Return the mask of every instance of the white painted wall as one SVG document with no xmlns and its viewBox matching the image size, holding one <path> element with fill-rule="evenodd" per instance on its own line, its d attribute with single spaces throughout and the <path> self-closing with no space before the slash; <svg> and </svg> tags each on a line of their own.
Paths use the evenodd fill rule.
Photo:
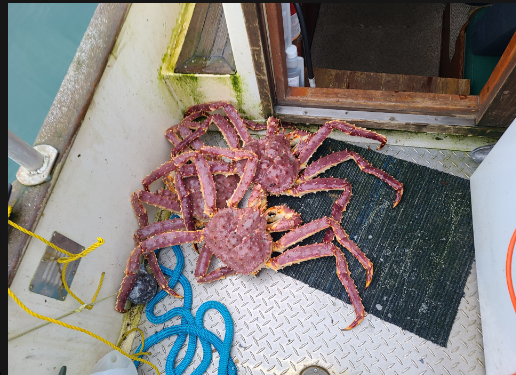
<svg viewBox="0 0 516 375">
<path fill-rule="evenodd" d="M 510 299 L 506 277 L 506 261 L 509 242 L 516 227 L 516 154 L 516 120 L 515 120 L 471 177 L 471 189 L 476 263 L 486 370 L 487 375 L 494 374 L 512 374 L 516 372 L 516 313 Z M 516 282 L 516 256 L 513 256 L 512 264 L 513 282 Z"/>
<path fill-rule="evenodd" d="M 164 136 L 164 131 L 179 121 L 182 114 L 164 82 L 158 80 L 158 72 L 180 9 L 180 4 L 133 4 L 69 155 L 35 232 L 45 238 L 51 238 L 52 232 L 57 231 L 86 247 L 95 242 L 98 236 L 105 239 L 105 244 L 81 260 L 71 289 L 88 303 L 93 297 L 103 270 L 106 274 L 98 299 L 117 292 L 119 288 L 128 256 L 133 247 L 132 236 L 138 225 L 130 204 L 130 195 L 141 186 L 141 180 L 152 170 L 170 158 L 170 145 Z M 52 324 L 8 343 L 8 374 L 25 374 L 56 375 L 64 364 L 69 374 L 87 374 L 98 359 L 111 350 L 108 346 L 85 334 Z M 63 302 L 32 293 L 27 289 L 47 245 L 33 239 L 29 244 L 11 288 L 24 304 L 37 313 L 50 317 L 57 317 L 77 308 L 79 304 L 70 296 Z M 92 308 L 65 318 L 64 322 L 88 329 L 115 344 L 121 327 L 122 315 L 114 310 L 115 296 Z M 44 322 L 29 316 L 8 296 L 8 336 L 18 334 Z"/>
</svg>

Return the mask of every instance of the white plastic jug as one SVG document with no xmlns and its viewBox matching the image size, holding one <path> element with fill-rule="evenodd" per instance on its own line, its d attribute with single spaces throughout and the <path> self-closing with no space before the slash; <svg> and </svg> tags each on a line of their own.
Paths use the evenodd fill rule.
<svg viewBox="0 0 516 375">
<path fill-rule="evenodd" d="M 117 350 L 113 350 L 100 359 L 94 366 L 91 371 L 90 375 L 137 375 L 137 370 L 132 360 L 118 352 Z"/>
</svg>

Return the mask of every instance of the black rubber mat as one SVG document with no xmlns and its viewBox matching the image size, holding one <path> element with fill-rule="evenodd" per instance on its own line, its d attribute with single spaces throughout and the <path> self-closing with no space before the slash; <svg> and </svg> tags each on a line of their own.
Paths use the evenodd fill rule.
<svg viewBox="0 0 516 375">
<path fill-rule="evenodd" d="M 353 185 L 353 195 L 341 222 L 342 226 L 374 264 L 374 275 L 371 285 L 364 291 L 366 274 L 362 266 L 348 251 L 343 248 L 351 274 L 356 284 L 367 312 L 441 346 L 446 346 L 474 257 L 473 235 L 469 181 L 429 168 L 331 139 L 327 139 L 312 158 L 312 162 L 333 151 L 339 151 L 347 148 L 362 155 L 374 166 L 382 169 L 403 183 L 405 190 L 400 203 L 396 208 L 392 208 L 396 192 L 381 180 L 360 170 L 354 161 L 350 160 L 333 167 L 320 176 L 345 178 Z M 308 261 L 285 268 L 281 272 L 348 303 L 349 299 L 335 272 L 335 258 L 327 257 Z M 299 212 L 305 223 L 324 216 L 330 216 L 333 202 L 341 193 L 337 191 L 312 194 L 299 198 L 283 196 L 269 198 L 269 206 L 285 204 Z M 305 240 L 302 244 L 321 242 L 324 235 L 324 230 Z M 274 234 L 274 240 L 278 239 L 282 234 Z"/>
</svg>

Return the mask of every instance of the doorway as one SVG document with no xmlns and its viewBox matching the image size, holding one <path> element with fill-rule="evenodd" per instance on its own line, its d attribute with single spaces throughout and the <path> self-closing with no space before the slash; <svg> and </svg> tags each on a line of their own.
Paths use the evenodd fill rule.
<svg viewBox="0 0 516 375">
<path fill-rule="evenodd" d="M 461 76 L 450 76 L 449 64 L 461 57 L 464 35 L 462 27 L 456 37 L 455 50 L 450 60 L 450 4 L 388 5 L 371 4 L 311 5 L 307 10 L 307 29 L 316 24 L 308 38 L 312 40 L 313 61 L 316 87 L 288 87 L 285 78 L 286 74 L 284 45 L 283 30 L 280 5 L 267 3 L 260 6 L 263 15 L 266 32 L 266 52 L 269 57 L 269 67 L 272 78 L 270 85 L 274 104 L 274 112 L 291 121 L 313 122 L 322 116 L 321 109 L 344 111 L 338 115 L 347 115 L 349 119 L 368 127 L 455 134 L 500 136 L 513 119 L 516 113 L 516 53 L 516 37 L 512 37 L 488 80 L 478 95 L 471 95 L 468 79 Z M 352 47 L 343 48 L 339 53 L 358 54 L 359 58 L 352 56 L 347 61 L 348 66 L 324 65 L 340 61 L 335 52 L 336 37 L 324 35 L 324 29 L 336 28 L 332 31 L 338 34 L 339 22 L 347 29 L 350 44 L 358 45 L 358 51 L 346 51 Z M 399 41 L 405 37 L 405 48 L 412 48 L 411 55 L 401 49 L 381 47 L 381 35 L 387 36 L 391 43 L 404 44 Z M 370 118 L 353 118 L 354 112 L 372 114 Z M 390 70 L 385 66 L 388 61 L 393 67 L 397 63 L 397 70 Z M 310 109 L 317 109 L 317 115 L 310 116 Z M 448 64 L 443 64 L 443 54 L 447 56 Z M 420 67 L 409 71 L 407 67 Z M 330 16 L 325 20 L 325 14 Z"/>
</svg>

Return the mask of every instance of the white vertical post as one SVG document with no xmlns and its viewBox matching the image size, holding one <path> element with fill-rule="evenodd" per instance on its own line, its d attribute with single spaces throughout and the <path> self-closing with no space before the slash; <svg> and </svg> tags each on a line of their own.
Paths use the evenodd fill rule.
<svg viewBox="0 0 516 375">
<path fill-rule="evenodd" d="M 246 115 L 258 119 L 262 116 L 262 112 L 260 96 L 252 57 L 251 50 L 245 24 L 241 3 L 222 3 L 228 31 L 236 67 L 237 73 L 240 77 L 242 81 L 242 102 L 245 103 Z"/>
</svg>

